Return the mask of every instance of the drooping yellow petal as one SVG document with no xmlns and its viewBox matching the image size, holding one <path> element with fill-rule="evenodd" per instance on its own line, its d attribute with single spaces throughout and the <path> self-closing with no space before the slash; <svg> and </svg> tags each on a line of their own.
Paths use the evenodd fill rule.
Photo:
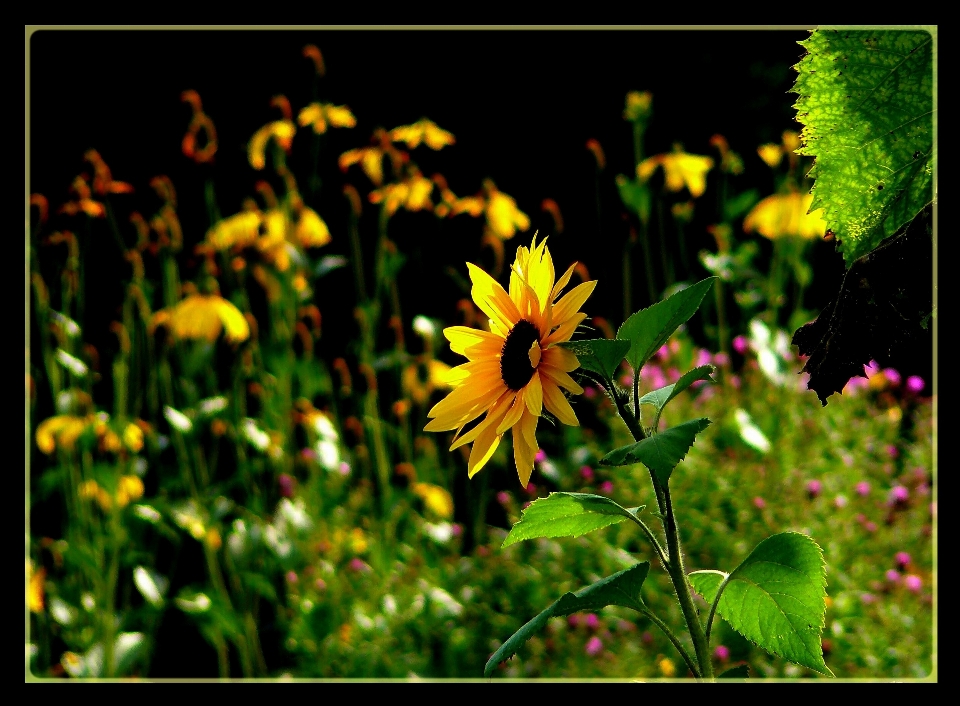
<svg viewBox="0 0 960 706">
<path fill-rule="evenodd" d="M 553 344 L 569 340 L 579 324 L 587 318 L 586 314 L 581 312 L 573 315 L 563 323 L 544 340 L 540 345 L 544 347 L 553 345 Z"/>
<path fill-rule="evenodd" d="M 550 379 L 553 383 L 562 387 L 575 394 L 583 394 L 583 388 L 572 379 L 568 374 L 549 365 L 542 365 L 539 370 L 540 373 Z"/>
<path fill-rule="evenodd" d="M 785 236 L 808 238 L 822 237 L 826 231 L 827 225 L 822 219 L 823 209 L 818 209 L 812 213 L 807 213 L 813 198 L 812 194 L 788 193 L 769 196 L 757 203 L 745 217 L 743 227 L 745 232 L 757 232 L 770 240 Z"/>
<path fill-rule="evenodd" d="M 496 450 L 503 436 L 497 434 L 495 428 L 491 425 L 482 432 L 473 444 L 468 462 L 468 476 L 471 478 L 482 469 Z"/>
<path fill-rule="evenodd" d="M 543 393 L 541 381 L 539 374 L 536 370 L 530 380 L 524 388 L 524 398 L 528 411 L 533 415 L 540 416 L 542 410 L 543 400 Z"/>
<path fill-rule="evenodd" d="M 581 367 L 577 356 L 570 351 L 560 347 L 554 346 L 543 351 L 542 360 L 544 364 L 568 373 Z"/>
<path fill-rule="evenodd" d="M 550 413 L 563 423 L 572 426 L 579 426 L 579 422 L 572 408 L 560 389 L 553 381 L 548 379 L 543 381 L 543 397 L 544 405 Z"/>
<path fill-rule="evenodd" d="M 312 209 L 308 207 L 304 207 L 296 224 L 295 235 L 300 244 L 305 248 L 314 247 L 320 247 L 327 244 L 331 241 L 331 236 L 327 225 L 319 215 Z"/>
<path fill-rule="evenodd" d="M 225 336 L 226 340 L 230 342 L 239 342 L 245 340 L 249 337 L 250 333 L 249 325 L 243 315 L 237 307 L 229 301 L 219 297 L 215 297 L 213 303 L 217 308 L 218 313 L 226 331 Z"/>
</svg>

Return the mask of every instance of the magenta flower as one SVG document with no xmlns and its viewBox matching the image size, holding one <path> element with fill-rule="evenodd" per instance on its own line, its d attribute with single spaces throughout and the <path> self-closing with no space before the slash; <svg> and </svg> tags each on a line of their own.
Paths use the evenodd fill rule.
<svg viewBox="0 0 960 706">
<path fill-rule="evenodd" d="M 730 656 L 730 652 L 729 648 L 724 645 L 718 645 L 714 651 L 714 655 L 719 661 L 724 662 L 728 660 Z"/>
<path fill-rule="evenodd" d="M 669 348 L 665 343 L 658 351 L 656 355 L 660 360 L 666 360 L 669 356 Z"/>
<path fill-rule="evenodd" d="M 741 355 L 745 355 L 748 348 L 748 341 L 746 337 L 742 335 L 737 335 L 733 340 L 732 344 L 735 351 Z"/>
<path fill-rule="evenodd" d="M 341 475 L 346 476 L 351 473 L 351 469 L 350 465 L 346 462 L 341 462 L 338 470 Z"/>
<path fill-rule="evenodd" d="M 839 509 L 846 507 L 848 503 L 848 498 L 844 495 L 840 494 L 836 496 L 834 502 L 835 506 Z"/>
<path fill-rule="evenodd" d="M 646 645 L 649 645 L 653 643 L 653 635 L 648 631 L 644 631 L 641 635 L 641 642 Z"/>
<path fill-rule="evenodd" d="M 902 505 L 909 499 L 909 491 L 904 485 L 896 485 L 891 489 L 889 499 L 889 504 L 894 505 Z"/>
<path fill-rule="evenodd" d="M 911 562 L 911 558 L 909 554 L 905 552 L 901 551 L 895 555 L 895 562 L 901 570 L 907 567 Z"/>
<path fill-rule="evenodd" d="M 806 483 L 806 489 L 808 496 L 812 499 L 817 497 L 821 493 L 822 489 L 822 482 L 816 479 L 812 479 Z"/>
<path fill-rule="evenodd" d="M 872 533 L 876 532 L 878 528 L 875 522 L 871 521 L 867 521 L 864 526 L 864 527 L 868 532 Z"/>
<path fill-rule="evenodd" d="M 298 582 L 298 578 L 297 574 L 293 571 L 289 571 L 286 575 L 286 579 L 289 584 L 295 584 Z"/>
<path fill-rule="evenodd" d="M 882 371 L 884 375 L 891 386 L 895 387 L 899 385 L 902 379 L 900 373 L 896 369 L 892 368 L 887 368 Z"/>
<path fill-rule="evenodd" d="M 459 523 L 454 523 L 452 526 L 452 532 L 453 536 L 458 537 L 462 536 L 463 532 L 463 526 Z"/>
<path fill-rule="evenodd" d="M 599 621 L 598 616 L 594 613 L 588 613 L 585 619 L 585 623 L 588 628 L 592 629 L 596 629 L 599 625 Z"/>
<path fill-rule="evenodd" d="M 594 478 L 594 473 L 592 469 L 588 466 L 585 465 L 580 468 L 580 473 L 583 479 L 587 482 L 591 482 Z"/>
<path fill-rule="evenodd" d="M 534 460 L 537 462 L 543 462 L 547 458 L 546 454 L 543 449 L 538 449 Z"/>
<path fill-rule="evenodd" d="M 735 389 L 740 389 L 741 385 L 741 380 L 739 376 L 733 375 L 729 379 L 730 385 Z"/>
<path fill-rule="evenodd" d="M 868 379 L 872 377 L 880 372 L 880 366 L 876 361 L 872 360 L 865 366 L 864 371 Z"/>
<path fill-rule="evenodd" d="M 589 656 L 595 656 L 601 652 L 603 648 L 603 645 L 600 639 L 596 636 L 592 636 L 587 642 L 585 650 Z"/>
<path fill-rule="evenodd" d="M 373 569 L 365 562 L 361 559 L 356 557 L 350 560 L 349 566 L 353 571 L 360 572 L 368 572 Z"/>
<path fill-rule="evenodd" d="M 313 461 L 317 459 L 317 454 L 313 449 L 309 448 L 305 448 L 300 451 L 300 455 L 304 460 L 309 461 Z"/>
<path fill-rule="evenodd" d="M 628 388 L 632 387 L 633 381 L 633 376 L 629 374 L 626 374 L 621 377 L 620 381 L 621 385 Z"/>
<path fill-rule="evenodd" d="M 870 490 L 870 484 L 865 481 L 860 481 L 855 487 L 856 493 L 862 497 L 868 496 Z"/>
<path fill-rule="evenodd" d="M 672 382 L 676 382 L 681 377 L 681 373 L 679 369 L 675 367 L 670 367 L 667 371 L 667 375 L 668 379 Z"/>
<path fill-rule="evenodd" d="M 667 385 L 667 380 L 659 366 L 652 365 L 645 368 L 644 373 L 652 389 L 658 389 Z"/>
<path fill-rule="evenodd" d="M 601 483 L 599 488 L 600 492 L 604 494 L 611 494 L 613 491 L 613 483 L 608 480 Z"/>
<path fill-rule="evenodd" d="M 766 504 L 765 501 L 762 497 L 758 496 L 753 498 L 753 504 L 759 509 L 764 509 Z"/>
<path fill-rule="evenodd" d="M 504 506 L 508 505 L 511 501 L 511 497 L 509 493 L 505 491 L 499 491 L 496 496 L 498 503 Z"/>
<path fill-rule="evenodd" d="M 909 590 L 914 593 L 918 593 L 922 587 L 922 581 L 920 577 L 912 574 L 905 576 L 904 583 L 905 587 Z"/>
<path fill-rule="evenodd" d="M 597 393 L 595 388 L 588 386 L 584 388 L 584 397 L 588 399 L 593 399 Z"/>
<path fill-rule="evenodd" d="M 887 453 L 890 458 L 893 459 L 897 458 L 899 454 L 899 451 L 895 445 L 889 444 L 886 448 Z"/>
<path fill-rule="evenodd" d="M 570 628 L 576 628 L 580 623 L 580 616 L 575 613 L 568 616 L 568 620 L 567 621 Z"/>
<path fill-rule="evenodd" d="M 528 494 L 532 495 L 536 495 L 537 491 L 537 486 L 533 483 L 531 482 L 526 486 L 525 490 Z"/>
<path fill-rule="evenodd" d="M 706 365 L 711 363 L 711 355 L 709 351 L 705 349 L 699 349 L 694 367 L 698 367 Z"/>
<path fill-rule="evenodd" d="M 907 377 L 906 386 L 908 391 L 915 394 L 919 393 L 925 388 L 925 383 L 922 377 L 914 375 Z"/>
<path fill-rule="evenodd" d="M 885 576 L 888 582 L 893 583 L 898 583 L 901 577 L 901 575 L 897 570 L 891 569 L 886 572 Z"/>
<path fill-rule="evenodd" d="M 281 496 L 288 498 L 292 497 L 294 492 L 294 481 L 293 477 L 285 473 L 281 473 L 278 478 L 278 483 Z"/>
<path fill-rule="evenodd" d="M 730 359 L 728 355 L 721 351 L 714 355 L 713 360 L 714 364 L 718 366 L 723 367 L 729 365 Z"/>
<path fill-rule="evenodd" d="M 867 604 L 871 604 L 875 602 L 876 598 L 874 595 L 868 592 L 865 592 L 860 595 L 860 599 L 862 603 Z"/>
</svg>

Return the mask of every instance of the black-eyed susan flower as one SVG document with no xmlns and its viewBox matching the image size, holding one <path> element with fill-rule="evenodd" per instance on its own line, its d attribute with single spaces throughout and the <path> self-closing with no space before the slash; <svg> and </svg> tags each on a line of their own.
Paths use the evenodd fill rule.
<svg viewBox="0 0 960 706">
<path fill-rule="evenodd" d="M 353 128 L 356 124 L 356 118 L 347 106 L 339 106 L 315 102 L 302 109 L 298 115 L 298 122 L 303 128 L 310 124 L 316 134 L 324 134 L 329 127 L 338 127 Z"/>
<path fill-rule="evenodd" d="M 390 131 L 391 140 L 397 142 L 404 142 L 411 150 L 423 143 L 434 150 L 439 150 L 445 146 L 455 144 L 455 139 L 453 134 L 441 128 L 431 120 L 424 118 L 414 123 L 398 127 Z"/>
<path fill-rule="evenodd" d="M 813 238 L 822 237 L 828 228 L 822 218 L 823 208 L 812 212 L 808 212 L 813 199 L 812 194 L 794 193 L 772 195 L 762 200 L 754 206 L 744 219 L 743 226 L 745 232 L 757 232 L 770 240 L 785 236 L 794 236 L 804 238 Z"/>
<path fill-rule="evenodd" d="M 501 239 L 505 240 L 513 237 L 517 231 L 526 231 L 530 226 L 530 219 L 524 212 L 520 211 L 514 199 L 510 196 L 498 190 L 492 180 L 486 179 L 483 185 L 487 197 L 485 209 L 488 230 Z"/>
<path fill-rule="evenodd" d="M 173 307 L 159 311 L 155 314 L 151 323 L 151 329 L 160 324 L 167 325 L 174 337 L 180 339 L 202 339 L 213 342 L 224 329 L 227 342 L 235 343 L 246 340 L 250 334 L 249 325 L 240 310 L 232 303 L 216 294 L 205 294 L 195 293 L 189 295 Z"/>
<path fill-rule="evenodd" d="M 706 186 L 706 175 L 713 166 L 714 162 L 711 157 L 687 154 L 677 145 L 673 152 L 653 156 L 640 163 L 637 168 L 637 175 L 641 182 L 647 181 L 658 167 L 662 167 L 664 171 L 665 186 L 669 191 L 679 192 L 685 187 L 695 199 L 704 193 Z"/>
<path fill-rule="evenodd" d="M 388 215 L 393 215 L 401 206 L 410 211 L 417 211 L 434 208 L 430 196 L 433 190 L 434 182 L 424 177 L 418 169 L 411 167 L 408 174 L 401 182 L 388 184 L 381 188 L 373 191 L 369 194 L 369 200 L 375 204 L 383 202 Z"/>
<path fill-rule="evenodd" d="M 251 166 L 257 170 L 261 170 L 265 167 L 266 161 L 265 153 L 267 144 L 271 138 L 285 151 L 289 151 L 296 131 L 296 126 L 290 119 L 271 122 L 262 127 L 253 135 L 248 146 L 248 156 Z"/>
<path fill-rule="evenodd" d="M 431 409 L 425 431 L 457 431 L 451 450 L 472 442 L 467 471 L 471 478 L 487 463 L 507 430 L 512 429 L 514 456 L 521 485 L 528 485 L 538 447 L 535 430 L 544 408 L 561 422 L 575 427 L 580 424 L 562 389 L 578 395 L 584 391 L 568 374 L 580 365 L 575 355 L 555 344 L 567 341 L 586 316 L 578 310 L 595 288 L 596 281 L 583 282 L 557 301 L 577 265 L 573 264 L 556 283 L 553 262 L 545 241 L 537 244 L 535 234 L 530 248 L 519 246 L 510 276 L 509 293 L 482 269 L 468 262 L 473 300 L 489 318 L 489 332 L 457 325 L 443 330 L 453 351 L 468 358 L 468 362 L 451 369 L 447 380 L 456 389 Z M 486 417 L 467 431 L 465 427 L 486 412 Z"/>
</svg>

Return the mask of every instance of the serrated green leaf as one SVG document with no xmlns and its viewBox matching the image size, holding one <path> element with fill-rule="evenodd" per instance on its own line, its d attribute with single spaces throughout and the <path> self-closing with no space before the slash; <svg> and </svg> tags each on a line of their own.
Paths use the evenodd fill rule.
<svg viewBox="0 0 960 706">
<path fill-rule="evenodd" d="M 764 539 L 731 574 L 718 604 L 717 611 L 737 632 L 769 652 L 826 675 L 834 676 L 823 660 L 821 641 L 825 612 L 825 566 L 821 549 L 812 538 L 799 533 L 787 532 Z M 712 571 L 697 571 L 689 576 L 695 590 L 712 604 L 724 574 Z"/>
<path fill-rule="evenodd" d="M 617 333 L 616 339 L 632 342 L 626 357 L 627 361 L 635 371 L 640 370 L 645 362 L 665 343 L 677 328 L 688 320 L 697 310 L 716 277 L 709 277 L 676 293 L 660 302 L 633 314 L 621 325 Z"/>
<path fill-rule="evenodd" d="M 660 482 L 666 484 L 673 470 L 682 460 L 693 443 L 697 434 L 705 429 L 711 422 L 706 417 L 682 423 L 633 444 L 615 449 L 604 456 L 600 461 L 600 465 L 620 466 L 635 463 L 642 463 L 655 473 Z"/>
<path fill-rule="evenodd" d="M 577 356 L 581 367 L 585 370 L 597 373 L 605 380 L 609 381 L 614 379 L 616 369 L 623 360 L 630 347 L 629 341 L 602 339 L 590 339 L 561 343 L 559 345 L 571 351 Z"/>
<path fill-rule="evenodd" d="M 926 30 L 816 30 L 802 44 L 808 52 L 795 67 L 799 74 L 792 91 L 798 94 L 797 118 L 803 125 L 799 153 L 816 157 L 810 175 L 815 177 L 811 210 L 824 208 L 824 219 L 839 241 L 847 266 L 879 245 L 884 238 L 895 233 L 933 199 L 934 122 L 932 54 L 933 38 Z"/>
<path fill-rule="evenodd" d="M 646 404 L 654 406 L 656 410 L 656 416 L 653 425 L 654 429 L 658 428 L 661 412 L 668 403 L 698 380 L 707 380 L 715 382 L 710 376 L 717 369 L 713 365 L 704 365 L 687 372 L 674 383 L 650 392 L 639 399 L 640 404 Z"/>
<path fill-rule="evenodd" d="M 626 509 L 607 497 L 592 494 L 561 492 L 555 492 L 546 497 L 534 501 L 523 511 L 521 519 L 515 524 L 501 546 L 505 547 L 523 540 L 544 537 L 576 537 L 598 529 L 630 519 L 634 519 L 643 508 Z"/>
<path fill-rule="evenodd" d="M 595 611 L 610 605 L 627 607 L 641 612 L 646 610 L 639 593 L 649 570 L 649 562 L 642 562 L 616 573 L 576 592 L 568 592 L 523 626 L 509 638 L 501 646 L 490 658 L 484 667 L 484 676 L 490 676 L 497 665 L 514 655 L 524 643 L 545 626 L 550 618 L 563 616 L 582 611 Z"/>
</svg>

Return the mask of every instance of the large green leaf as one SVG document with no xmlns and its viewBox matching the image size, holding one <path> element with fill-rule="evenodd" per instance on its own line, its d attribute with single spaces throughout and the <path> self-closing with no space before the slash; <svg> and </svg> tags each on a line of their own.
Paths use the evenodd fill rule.
<svg viewBox="0 0 960 706">
<path fill-rule="evenodd" d="M 816 157 L 811 176 L 815 177 L 811 209 L 824 208 L 824 219 L 839 241 L 848 267 L 909 221 L 933 198 L 934 127 L 933 38 L 929 31 L 890 29 L 850 30 L 816 30 L 802 44 L 808 51 L 796 67 L 799 74 L 792 91 L 800 95 L 795 107 L 803 127 L 799 153 Z"/>
<path fill-rule="evenodd" d="M 764 539 L 730 575 L 719 601 L 717 612 L 739 633 L 767 651 L 826 675 L 834 676 L 823 660 L 821 640 L 825 611 L 825 566 L 821 548 L 808 536 L 791 531 Z M 712 604 L 725 576 L 717 571 L 696 571 L 688 576 L 695 590 Z"/>
<path fill-rule="evenodd" d="M 625 358 L 635 371 L 640 370 L 645 362 L 666 342 L 676 329 L 688 320 L 697 310 L 716 277 L 709 277 L 674 294 L 668 298 L 647 308 L 634 313 L 621 325 L 617 333 L 617 339 L 631 342 L 631 347 Z"/>
<path fill-rule="evenodd" d="M 484 676 L 490 676 L 498 664 L 513 656 L 524 643 L 545 626 L 550 618 L 563 616 L 582 611 L 595 611 L 610 605 L 624 606 L 643 613 L 645 607 L 640 596 L 640 590 L 649 570 L 649 562 L 642 562 L 596 582 L 574 593 L 568 592 L 523 626 L 506 641 L 490 658 L 484 667 Z"/>
<path fill-rule="evenodd" d="M 577 357 L 582 369 L 599 374 L 606 382 L 614 379 L 616 370 L 630 348 L 630 341 L 603 339 L 590 339 L 561 343 L 560 345 L 574 353 Z"/>
<path fill-rule="evenodd" d="M 528 539 L 547 537 L 579 536 L 598 529 L 630 519 L 634 520 L 643 507 L 626 509 L 607 497 L 592 494 L 561 492 L 555 492 L 546 497 L 534 501 L 523 511 L 521 519 L 514 525 L 504 542 L 503 547 Z"/>
<path fill-rule="evenodd" d="M 694 442 L 696 435 L 705 429 L 711 422 L 706 417 L 679 424 L 633 444 L 615 449 L 604 456 L 600 461 L 600 465 L 618 466 L 641 462 L 654 472 L 661 483 L 666 484 L 673 470 L 680 462 Z"/>
<path fill-rule="evenodd" d="M 650 392 L 639 399 L 640 404 L 646 404 L 654 406 L 656 411 L 656 416 L 652 426 L 655 430 L 659 424 L 661 412 L 668 403 L 695 382 L 701 380 L 715 381 L 710 377 L 716 369 L 713 365 L 704 365 L 687 372 L 674 383 Z"/>
</svg>

